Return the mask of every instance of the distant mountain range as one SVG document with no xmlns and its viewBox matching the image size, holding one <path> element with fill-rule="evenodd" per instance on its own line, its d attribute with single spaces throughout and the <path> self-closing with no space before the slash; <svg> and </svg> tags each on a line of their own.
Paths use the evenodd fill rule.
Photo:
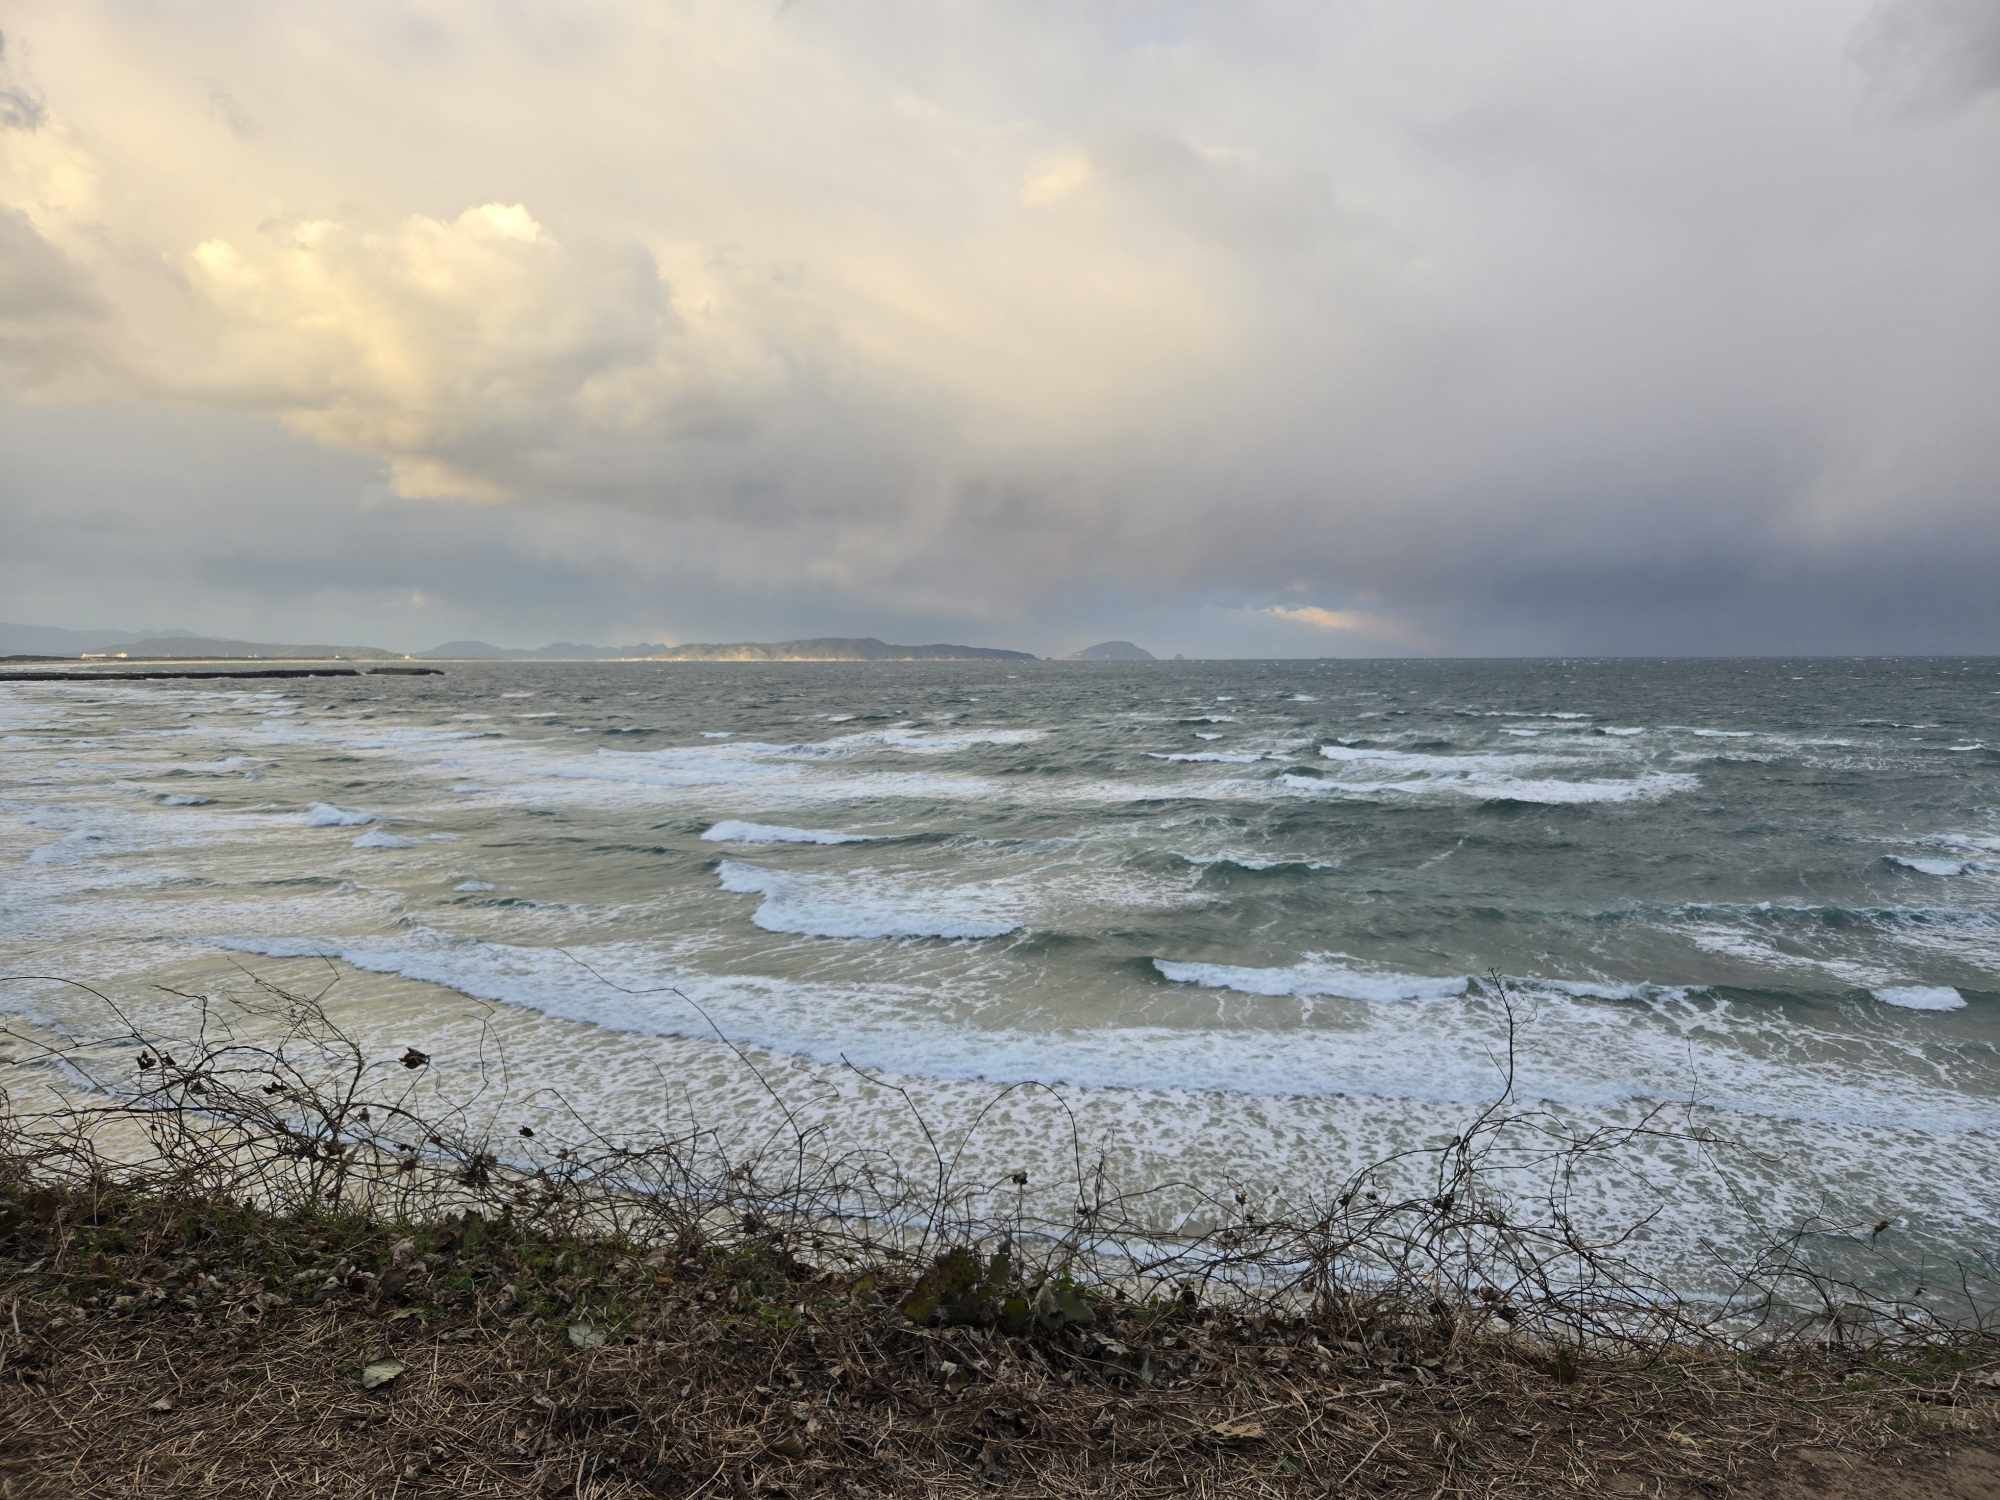
<svg viewBox="0 0 2000 1500">
<path fill-rule="evenodd" d="M 873 638 L 839 638 L 827 637 L 775 642 L 696 643 L 682 645 L 644 644 L 616 647 L 600 647 L 561 643 L 534 649 L 510 649 L 476 641 L 452 641 L 418 655 L 436 660 L 633 659 L 692 661 L 835 662 L 846 661 L 981 660 L 1035 661 L 1034 654 L 1019 651 L 952 644 L 896 645 Z"/>
<path fill-rule="evenodd" d="M 1140 662 L 1158 660 L 1153 654 L 1129 641 L 1115 640 L 1089 646 L 1068 656 L 1063 660 L 1084 661 Z"/>
<path fill-rule="evenodd" d="M 953 644 L 896 645 L 873 638 L 826 637 L 778 642 L 697 643 L 677 646 L 657 643 L 607 647 L 564 642 L 529 649 L 507 648 L 480 641 L 454 640 L 415 655 L 428 660 L 573 660 L 645 659 L 687 661 L 765 661 L 776 662 L 960 660 L 1034 661 L 1038 658 L 1027 652 Z M 198 636 L 182 631 L 134 632 L 81 630 L 0 623 L 0 654 L 72 657 L 89 654 L 124 655 L 131 658 L 280 659 L 397 659 L 405 654 L 379 647 L 326 644 L 271 643 Z"/>
</svg>

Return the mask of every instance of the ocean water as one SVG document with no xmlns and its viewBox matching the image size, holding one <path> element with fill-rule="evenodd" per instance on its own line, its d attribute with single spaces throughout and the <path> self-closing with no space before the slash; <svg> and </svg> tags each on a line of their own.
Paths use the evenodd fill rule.
<svg viewBox="0 0 2000 1500">
<path fill-rule="evenodd" d="M 756 1142 L 777 1126 L 767 1081 L 832 1138 L 923 1163 L 913 1103 L 973 1178 L 1024 1170 L 1052 1191 L 1100 1153 L 1114 1179 L 1297 1203 L 1371 1160 L 1448 1140 L 1497 1089 L 1512 1009 L 1517 1099 L 1576 1129 L 1632 1123 L 1654 1110 L 1715 1136 L 1704 1148 L 1666 1140 L 1593 1165 L 1568 1186 L 1577 1215 L 1605 1227 L 1652 1215 L 1639 1252 L 1686 1280 L 1790 1221 L 1891 1222 L 1903 1258 L 1989 1255 L 2000 1201 L 2000 660 L 1822 660 L 1061 664 L 476 664 L 430 678 L 0 686 L 0 966 L 92 982 L 154 1026 L 187 1025 L 189 1002 L 159 987 L 229 996 L 258 980 L 319 990 L 369 1045 L 432 1051 L 436 1089 L 487 1084 L 523 1122 L 573 1112 L 608 1130 L 659 1130 L 692 1118 L 729 1141 Z M 44 1029 L 102 1026 L 96 1001 L 44 980 L 9 981 L 0 1010 Z"/>
</svg>

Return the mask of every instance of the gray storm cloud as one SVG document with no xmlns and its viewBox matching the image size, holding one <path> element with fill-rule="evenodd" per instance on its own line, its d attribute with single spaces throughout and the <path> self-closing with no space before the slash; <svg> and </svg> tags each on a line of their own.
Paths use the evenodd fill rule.
<svg viewBox="0 0 2000 1500">
<path fill-rule="evenodd" d="M 909 631 L 1059 649 L 1107 633 L 1192 652 L 1990 649 L 2000 636 L 2000 454 L 1987 394 L 2000 383 L 2000 118 L 1995 11 L 1959 0 L 1622 6 L 1180 7 L 589 7 L 530 15 L 471 6 L 133 8 L 28 4 L 0 56 L 0 98 L 35 100 L 34 128 L 0 131 L 0 499 L 10 614 L 85 624 L 108 608 L 243 633 L 542 639 Z"/>
<path fill-rule="evenodd" d="M 45 117 L 45 106 L 42 100 L 23 83 L 11 78 L 8 63 L 6 34 L 0 30 L 0 130 L 11 129 L 32 130 L 39 127 Z"/>
<path fill-rule="evenodd" d="M 1895 107 L 1917 115 L 1959 109 L 2000 90 L 2000 9 L 1986 0 L 1885 0 L 1860 26 L 1854 41 L 1854 56 Z"/>
</svg>

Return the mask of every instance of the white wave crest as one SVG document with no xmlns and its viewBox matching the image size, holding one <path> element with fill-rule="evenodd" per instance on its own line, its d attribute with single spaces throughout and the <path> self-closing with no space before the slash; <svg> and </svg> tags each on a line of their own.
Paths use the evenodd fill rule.
<svg viewBox="0 0 2000 1500">
<path fill-rule="evenodd" d="M 376 821 L 379 815 L 372 812 L 344 809 L 332 804 L 320 802 L 311 804 L 306 811 L 304 819 L 307 826 L 318 827 L 339 827 L 360 826 Z"/>
<path fill-rule="evenodd" d="M 1906 1009 L 1941 1012 L 1964 1008 L 1967 1003 L 1960 991 L 1950 986 L 1890 986 L 1875 989 L 1872 993 L 1879 1002 Z"/>
<path fill-rule="evenodd" d="M 815 830 L 737 820 L 724 820 L 716 823 L 700 835 L 702 841 L 740 843 L 790 843 L 832 845 L 872 841 L 873 836 L 833 831 Z"/>
<path fill-rule="evenodd" d="M 1529 779 L 1481 774 L 1397 781 L 1355 782 L 1287 773 L 1278 780 L 1294 790 L 1318 795 L 1370 799 L 1399 796 L 1442 795 L 1556 805 L 1657 800 L 1699 786 L 1699 777 L 1683 773 L 1654 773 L 1622 780 L 1591 780 Z"/>
<path fill-rule="evenodd" d="M 1319 757 L 1330 761 L 1376 770 L 1382 774 L 1401 775 L 1454 775 L 1482 771 L 1512 770 L 1561 764 L 1565 758 L 1542 753 L 1506 752 L 1443 754 L 1400 751 L 1392 749 L 1359 747 L 1335 743 L 1320 746 Z"/>
<path fill-rule="evenodd" d="M 1006 936 L 1022 927 L 1020 917 L 993 907 L 1010 904 L 994 889 L 977 887 L 946 890 L 900 882 L 860 870 L 837 876 L 784 874 L 727 859 L 718 868 L 717 875 L 724 890 L 763 897 L 752 920 L 762 929 L 808 936 L 859 939 L 935 938 L 944 939 L 984 939 Z"/>
<path fill-rule="evenodd" d="M 1971 862 L 1955 860 L 1921 857 L 1889 856 L 1889 862 L 1922 874 L 1941 877 L 1959 876 L 1980 868 Z"/>
<path fill-rule="evenodd" d="M 1336 961 L 1345 955 L 1309 955 L 1294 965 L 1271 967 L 1238 966 L 1153 959 L 1155 970 L 1172 982 L 1266 997 L 1333 997 L 1383 1002 L 1454 998 L 1466 994 L 1471 984 L 1469 976 L 1433 977 L 1358 969 Z"/>
<path fill-rule="evenodd" d="M 399 849 L 417 847 L 418 841 L 392 834 L 378 828 L 362 834 L 352 841 L 352 847 L 359 849 Z"/>
</svg>

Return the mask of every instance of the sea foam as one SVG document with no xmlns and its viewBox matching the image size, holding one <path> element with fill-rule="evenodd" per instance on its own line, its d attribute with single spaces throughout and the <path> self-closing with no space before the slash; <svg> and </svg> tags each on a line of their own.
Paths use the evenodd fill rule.
<svg viewBox="0 0 2000 1500">
<path fill-rule="evenodd" d="M 764 930 L 819 937 L 857 939 L 985 939 L 1009 935 L 1023 926 L 1017 914 L 995 908 L 1009 901 L 985 887 L 942 888 L 919 881 L 900 881 L 865 870 L 834 876 L 782 873 L 727 859 L 716 870 L 723 890 L 763 897 L 752 920 Z"/>
<path fill-rule="evenodd" d="M 702 841 L 737 843 L 788 843 L 830 845 L 869 842 L 875 836 L 842 832 L 807 829 L 737 820 L 724 820 L 716 823 L 700 835 Z"/>
<path fill-rule="evenodd" d="M 1296 964 L 1274 967 L 1240 966 L 1153 959 L 1155 970 L 1172 982 L 1268 997 L 1335 997 L 1383 1002 L 1451 998 L 1466 995 L 1471 983 L 1470 976 L 1431 977 L 1360 969 L 1339 961 L 1345 955 L 1309 955 Z"/>
<path fill-rule="evenodd" d="M 380 829 L 373 829 L 352 840 L 352 847 L 359 849 L 399 849 L 416 847 L 419 841 L 389 833 Z"/>
<path fill-rule="evenodd" d="M 1925 1011 L 1950 1011 L 1964 1008 L 1968 1003 L 1957 988 L 1946 986 L 1889 986 L 1875 989 L 1872 994 L 1879 1002 L 1902 1008 Z"/>
<path fill-rule="evenodd" d="M 336 827 L 359 826 L 376 821 L 379 815 L 375 813 L 345 809 L 332 804 L 320 802 L 314 803 L 305 811 L 304 822 L 310 827 Z"/>
</svg>

